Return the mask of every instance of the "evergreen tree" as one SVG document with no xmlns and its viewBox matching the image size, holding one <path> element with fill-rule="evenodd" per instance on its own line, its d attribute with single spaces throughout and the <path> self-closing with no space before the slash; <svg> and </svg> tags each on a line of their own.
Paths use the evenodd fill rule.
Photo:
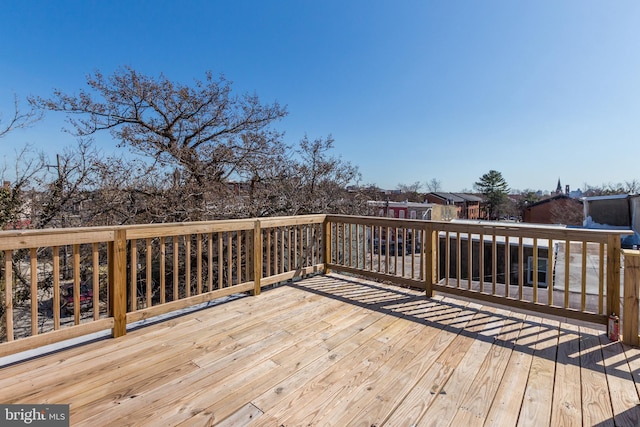
<svg viewBox="0 0 640 427">
<path fill-rule="evenodd" d="M 479 181 L 474 184 L 474 188 L 485 196 L 485 203 L 488 213 L 488 219 L 493 220 L 498 218 L 499 210 L 500 206 L 506 201 L 509 190 L 508 185 L 500 172 L 491 169 L 489 172 L 480 177 Z"/>
</svg>

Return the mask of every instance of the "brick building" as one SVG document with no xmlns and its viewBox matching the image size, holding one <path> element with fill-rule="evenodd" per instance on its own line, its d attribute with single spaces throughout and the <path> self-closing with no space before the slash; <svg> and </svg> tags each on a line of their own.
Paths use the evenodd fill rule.
<svg viewBox="0 0 640 427">
<path fill-rule="evenodd" d="M 522 221 L 526 223 L 551 224 L 559 224 L 579 226 L 582 225 L 582 201 L 574 199 L 565 194 L 558 194 L 558 195 L 544 199 L 538 202 L 525 206 L 522 213 Z"/>
</svg>

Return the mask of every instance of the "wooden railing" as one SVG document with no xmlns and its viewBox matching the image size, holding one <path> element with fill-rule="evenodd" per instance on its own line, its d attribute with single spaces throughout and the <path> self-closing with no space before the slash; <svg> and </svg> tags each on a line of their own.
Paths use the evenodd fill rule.
<svg viewBox="0 0 640 427">
<path fill-rule="evenodd" d="M 127 325 L 159 315 L 204 303 L 231 295 L 250 292 L 258 295 L 262 287 L 305 275 L 323 272 L 323 215 L 290 217 L 96 228 L 0 231 L 0 254 L 3 269 L 0 278 L 0 356 L 10 354 L 109 329 L 114 337 L 125 335 Z"/>
<path fill-rule="evenodd" d="M 620 315 L 621 265 L 621 234 L 629 234 L 625 232 L 482 222 L 446 222 L 329 215 L 327 219 L 329 253 L 325 258 L 327 269 L 424 289 L 429 296 L 435 291 L 552 315 L 605 324 L 610 314 Z M 633 335 L 638 332 L 637 311 L 626 316 L 628 320 L 635 319 L 636 324 Z M 627 279 L 632 283 L 638 284 L 638 276 Z M 629 296 L 629 305 L 637 308 L 637 298 L 633 304 Z"/>
<path fill-rule="evenodd" d="M 132 323 L 232 295 L 246 293 L 259 294 L 261 288 L 298 277 L 332 270 L 424 289 L 428 295 L 443 292 L 535 311 L 603 323 L 610 313 L 620 314 L 620 233 L 546 227 L 507 226 L 488 223 L 472 224 L 329 215 L 305 216 L 113 227 L 16 231 L 0 231 L 0 356 L 5 355 L 108 329 L 114 337 L 122 336 Z M 638 254 L 625 251 L 624 337 L 627 342 L 638 342 Z"/>
</svg>

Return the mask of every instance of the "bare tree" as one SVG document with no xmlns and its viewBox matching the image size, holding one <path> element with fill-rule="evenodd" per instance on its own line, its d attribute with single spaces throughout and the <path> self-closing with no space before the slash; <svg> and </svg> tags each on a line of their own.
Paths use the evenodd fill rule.
<svg viewBox="0 0 640 427">
<path fill-rule="evenodd" d="M 96 184 L 87 193 L 88 201 L 84 206 L 85 218 L 107 224 L 144 222 L 188 221 L 219 218 L 324 212 L 341 212 L 356 209 L 362 201 L 346 190 L 346 185 L 360 179 L 356 167 L 330 154 L 334 142 L 331 136 L 314 140 L 304 137 L 297 150 L 293 151 L 282 142 L 282 134 L 272 128 L 273 123 L 287 115 L 286 109 L 277 104 L 262 104 L 255 95 L 232 96 L 230 83 L 222 77 L 216 79 L 208 72 L 205 79 L 190 86 L 172 82 L 162 75 L 153 79 L 125 66 L 108 78 L 97 72 L 87 78 L 88 88 L 72 96 L 56 90 L 52 98 L 30 98 L 33 106 L 66 113 L 75 133 L 83 137 L 107 130 L 119 144 L 141 155 L 139 162 L 119 157 L 95 159 L 91 178 Z"/>
<path fill-rule="evenodd" d="M 426 182 L 425 185 L 426 187 L 429 192 L 437 192 L 441 191 L 442 187 L 442 181 L 435 178 L 432 178 L 432 179 Z"/>
<path fill-rule="evenodd" d="M 34 190 L 30 201 L 32 221 L 34 228 L 57 227 L 66 227 L 86 225 L 81 215 L 82 202 L 91 196 L 91 191 L 97 182 L 95 178 L 95 166 L 98 155 L 91 140 L 79 140 L 76 146 L 67 147 L 61 153 L 57 154 L 55 163 L 41 155 L 43 171 L 34 178 Z"/>
<path fill-rule="evenodd" d="M 640 193 L 640 182 L 638 179 L 634 179 L 630 181 L 625 181 L 625 189 L 626 193 L 631 194 L 636 194 Z"/>
<path fill-rule="evenodd" d="M 25 146 L 16 154 L 15 169 L 11 175 L 11 179 L 7 178 L 8 172 L 6 164 L 0 173 L 3 182 L 3 186 L 0 190 L 0 228 L 21 228 L 30 226 L 31 220 L 31 206 L 28 202 L 26 196 L 27 188 L 36 181 L 44 169 L 44 163 L 43 156 L 35 153 L 31 150 L 29 146 Z"/>
<path fill-rule="evenodd" d="M 209 71 L 204 81 L 196 80 L 193 87 L 172 82 L 163 75 L 155 78 L 141 74 L 128 66 L 107 77 L 98 72 L 87 77 L 88 90 L 82 90 L 78 95 L 69 95 L 56 90 L 52 99 L 30 98 L 32 105 L 51 110 L 66 112 L 77 134 L 81 136 L 93 134 L 104 130 L 109 131 L 120 144 L 152 158 L 162 164 L 181 168 L 184 181 L 193 180 L 201 188 L 211 182 L 222 182 L 245 171 L 252 158 L 269 153 L 273 145 L 279 143 L 281 135 L 268 127 L 275 121 L 284 117 L 288 112 L 276 102 L 269 105 L 262 104 L 256 95 L 231 96 L 231 83 L 220 76 L 216 81 Z"/>
<path fill-rule="evenodd" d="M 332 155 L 334 139 L 330 136 L 311 140 L 306 136 L 300 142 L 298 149 L 293 153 L 283 152 L 277 162 L 273 163 L 267 174 L 262 175 L 258 184 L 254 188 L 251 208 L 255 215 L 293 215 L 313 213 L 361 213 L 366 203 L 359 199 L 357 191 L 347 190 L 348 184 L 357 183 L 360 177 L 358 169 L 350 163 Z M 263 173 L 268 171 L 264 168 Z"/>
<path fill-rule="evenodd" d="M 6 163 L 0 172 L 2 179 L 2 186 L 0 190 L 0 229 L 8 226 L 19 227 L 25 226 L 27 222 L 25 209 L 24 194 L 25 189 L 32 178 L 41 171 L 42 167 L 41 159 L 31 153 L 30 146 L 26 145 L 16 153 L 15 171 L 9 179 Z M 7 137 L 9 133 L 18 129 L 29 127 L 41 119 L 42 113 L 30 108 L 26 113 L 21 111 L 18 97 L 14 94 L 14 109 L 8 120 L 3 120 L 3 115 L 0 111 L 0 139 Z"/>
<path fill-rule="evenodd" d="M 560 224 L 578 226 L 582 226 L 584 218 L 583 205 L 579 200 L 571 199 L 565 199 L 559 201 L 550 209 L 551 219 L 555 224 Z"/>
<path fill-rule="evenodd" d="M 403 184 L 401 183 L 397 185 L 397 189 L 402 193 L 401 196 L 404 200 L 407 200 L 411 202 L 422 202 L 422 197 L 419 193 L 420 189 L 422 188 L 422 184 L 417 181 L 412 184 Z"/>
<path fill-rule="evenodd" d="M 14 107 L 13 112 L 7 119 L 3 119 L 3 115 L 0 111 L 0 139 L 5 137 L 12 131 L 17 129 L 29 127 L 38 121 L 42 118 L 42 112 L 35 109 L 30 109 L 25 112 L 21 111 L 19 100 L 17 95 L 14 95 Z"/>
</svg>

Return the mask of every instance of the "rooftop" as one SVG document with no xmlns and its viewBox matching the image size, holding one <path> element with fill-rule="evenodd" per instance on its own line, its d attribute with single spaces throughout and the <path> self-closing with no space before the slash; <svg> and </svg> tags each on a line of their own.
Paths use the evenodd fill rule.
<svg viewBox="0 0 640 427">
<path fill-rule="evenodd" d="M 257 296 L 238 299 L 130 331 L 120 338 L 99 340 L 1 368 L 0 403 L 69 403 L 72 425 L 201 425 L 238 426 L 356 425 L 371 426 L 448 425 L 542 425 L 637 426 L 640 422 L 638 391 L 640 376 L 640 349 L 607 340 L 602 326 L 533 315 L 437 295 L 429 300 L 423 292 L 333 274 L 315 276 L 266 290 Z"/>
</svg>

